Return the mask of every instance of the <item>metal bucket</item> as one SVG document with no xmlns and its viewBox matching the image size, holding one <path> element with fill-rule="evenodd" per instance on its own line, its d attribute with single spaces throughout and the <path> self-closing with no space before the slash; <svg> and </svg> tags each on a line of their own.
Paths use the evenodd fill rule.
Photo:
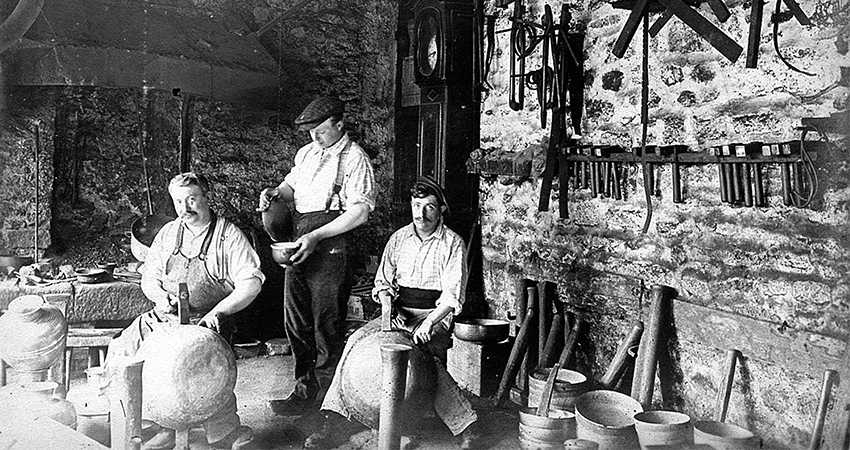
<svg viewBox="0 0 850 450">
<path fill-rule="evenodd" d="M 757 436 L 750 431 L 733 424 L 714 421 L 697 421 L 694 425 L 694 440 L 695 444 L 704 444 L 712 446 L 716 450 L 750 450 L 759 448 L 759 440 Z"/>
<path fill-rule="evenodd" d="M 537 408 L 522 408 L 519 413 L 519 436 L 520 448 L 524 450 L 539 449 L 563 449 L 565 441 L 570 438 L 570 424 L 572 421 L 574 427 L 574 415 L 568 411 L 554 409 L 550 409 L 546 417 L 536 415 Z"/>
<path fill-rule="evenodd" d="M 566 369 L 560 369 L 558 373 L 552 393 L 550 407 L 569 411 L 573 411 L 576 398 L 588 390 L 588 384 L 586 376 L 578 372 Z M 528 378 L 528 405 L 531 407 L 537 407 L 540 401 L 541 395 L 546 383 L 546 381 L 551 371 L 551 367 L 534 371 Z"/>
<path fill-rule="evenodd" d="M 694 432 L 689 415 L 671 411 L 650 411 L 638 413 L 634 417 L 636 431 L 639 439 L 640 449 L 649 450 L 661 446 L 680 446 L 694 444 Z"/>
<path fill-rule="evenodd" d="M 635 414 L 644 411 L 637 401 L 626 395 L 615 391 L 598 390 L 588 392 L 581 395 L 576 399 L 575 408 L 578 438 L 594 441 L 599 444 L 599 450 L 640 450 L 638 438 L 635 429 Z"/>
</svg>

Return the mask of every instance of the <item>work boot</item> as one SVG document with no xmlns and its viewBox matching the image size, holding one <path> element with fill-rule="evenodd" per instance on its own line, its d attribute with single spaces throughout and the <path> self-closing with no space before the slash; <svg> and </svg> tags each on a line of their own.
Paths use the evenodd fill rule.
<svg viewBox="0 0 850 450">
<path fill-rule="evenodd" d="M 246 426 L 239 426 L 222 439 L 211 444 L 214 449 L 237 450 L 244 448 L 247 444 L 251 442 L 253 438 L 253 428 Z"/>
<path fill-rule="evenodd" d="M 299 416 L 304 414 L 310 410 L 313 406 L 315 401 L 316 395 L 309 395 L 306 397 L 297 396 L 294 392 L 285 399 L 277 399 L 269 401 L 269 406 L 274 414 L 281 416 Z"/>
<path fill-rule="evenodd" d="M 340 416 L 334 413 L 331 413 L 322 420 L 322 424 L 319 430 L 311 434 L 304 442 L 302 449 L 330 449 L 338 447 L 349 440 L 349 423 Z"/>
<path fill-rule="evenodd" d="M 471 450 L 480 448 L 482 433 L 478 422 L 473 422 L 463 431 L 462 435 L 462 439 L 461 450 Z"/>
</svg>

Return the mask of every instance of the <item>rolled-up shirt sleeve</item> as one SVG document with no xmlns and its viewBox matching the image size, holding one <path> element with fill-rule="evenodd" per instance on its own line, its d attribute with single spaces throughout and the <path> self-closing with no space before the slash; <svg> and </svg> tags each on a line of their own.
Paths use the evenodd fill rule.
<svg viewBox="0 0 850 450">
<path fill-rule="evenodd" d="M 373 169 L 367 154 L 362 149 L 358 144 L 352 143 L 351 149 L 346 159 L 345 178 L 343 183 L 345 204 L 346 209 L 350 209 L 355 203 L 363 203 L 368 206 L 370 212 L 374 211 L 376 195 L 376 189 Z"/>
<path fill-rule="evenodd" d="M 262 284 L 265 280 L 265 276 L 261 270 L 260 260 L 258 255 L 242 232 L 236 226 L 230 226 L 226 231 L 227 235 L 224 241 L 225 250 L 223 253 L 226 260 L 227 270 L 225 275 L 229 277 L 234 285 L 238 285 L 254 278 L 258 278 Z"/>
<path fill-rule="evenodd" d="M 398 287 L 396 279 L 397 269 L 396 257 L 399 240 L 396 232 L 390 239 L 385 247 L 382 257 L 376 272 L 374 284 L 372 291 L 372 297 L 375 302 L 379 302 L 378 293 L 382 291 L 388 291 L 394 300 L 398 294 Z"/>
<path fill-rule="evenodd" d="M 457 238 L 451 240 L 450 245 L 443 250 L 447 253 L 443 257 L 443 264 L 441 268 L 440 280 L 441 286 L 441 295 L 436 301 L 436 307 L 447 305 L 452 307 L 455 315 L 460 314 L 465 300 L 465 293 L 466 277 L 468 276 L 466 264 L 465 247 L 461 239 Z"/>
</svg>

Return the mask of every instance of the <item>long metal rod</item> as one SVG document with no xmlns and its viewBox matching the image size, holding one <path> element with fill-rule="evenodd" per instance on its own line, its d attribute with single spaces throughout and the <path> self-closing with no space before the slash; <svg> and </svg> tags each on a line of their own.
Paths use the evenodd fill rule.
<svg viewBox="0 0 850 450">
<path fill-rule="evenodd" d="M 34 167 L 34 173 L 35 195 L 34 204 L 35 208 L 34 229 L 34 248 L 33 259 L 36 264 L 39 260 L 39 239 L 38 235 L 39 231 L 39 208 L 40 210 L 39 199 L 40 194 L 39 187 L 39 166 L 40 144 L 40 131 L 39 122 L 35 122 L 35 144 Z"/>
<path fill-rule="evenodd" d="M 147 168 L 146 153 L 147 131 L 147 121 L 149 97 L 149 87 L 145 86 L 142 89 L 142 97 L 139 112 L 139 119 L 140 135 L 139 144 L 142 161 L 143 174 L 146 193 L 148 206 L 148 211 L 150 215 L 153 215 L 153 209 L 150 188 L 150 183 Z"/>
</svg>

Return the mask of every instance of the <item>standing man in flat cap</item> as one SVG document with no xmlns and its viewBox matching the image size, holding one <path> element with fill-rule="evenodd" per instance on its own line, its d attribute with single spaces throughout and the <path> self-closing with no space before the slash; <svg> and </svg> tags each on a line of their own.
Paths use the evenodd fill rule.
<svg viewBox="0 0 850 450">
<path fill-rule="evenodd" d="M 259 209 L 264 212 L 277 197 L 294 204 L 293 219 L 295 243 L 300 245 L 291 258 L 293 264 L 285 269 L 284 304 L 284 323 L 295 360 L 295 388 L 286 399 L 270 400 L 270 406 L 277 415 L 300 415 L 314 408 L 320 387 L 314 370 L 332 365 L 344 338 L 343 326 L 350 286 L 350 268 L 347 244 L 347 232 L 366 222 L 375 205 L 376 192 L 373 171 L 369 158 L 360 146 L 349 138 L 342 119 L 345 107 L 344 102 L 332 97 L 320 97 L 311 102 L 295 120 L 300 129 L 309 132 L 312 141 L 298 150 L 291 170 L 277 187 L 263 190 L 259 199 Z"/>
</svg>

